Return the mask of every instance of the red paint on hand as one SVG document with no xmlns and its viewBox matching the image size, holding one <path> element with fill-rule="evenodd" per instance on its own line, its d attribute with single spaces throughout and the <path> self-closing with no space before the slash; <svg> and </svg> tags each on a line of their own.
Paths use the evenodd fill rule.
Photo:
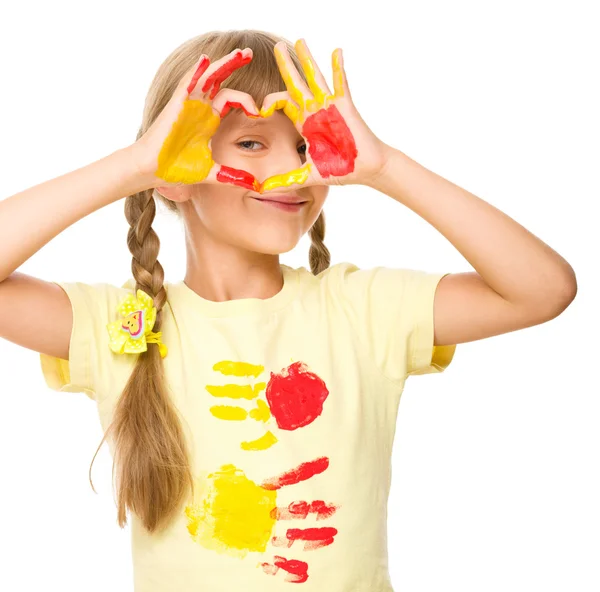
<svg viewBox="0 0 600 592">
<path fill-rule="evenodd" d="M 321 415 L 323 408 L 323 404 L 329 393 L 325 383 L 317 374 L 309 371 L 304 363 L 300 361 L 292 364 L 279 374 L 271 373 L 271 377 L 267 385 L 265 393 L 272 415 L 275 417 L 278 427 L 285 430 L 293 430 L 308 425 Z"/>
<path fill-rule="evenodd" d="M 246 171 L 222 165 L 217 174 L 217 180 L 224 183 L 229 183 L 258 192 L 260 191 L 260 184 L 256 178 L 250 173 Z"/>
<path fill-rule="evenodd" d="M 201 60 L 195 73 L 194 74 L 190 83 L 188 86 L 187 91 L 188 95 L 193 91 L 199 79 L 209 66 L 210 62 L 209 57 L 203 56 Z"/>
<path fill-rule="evenodd" d="M 243 55 L 242 50 L 238 50 L 229 60 L 223 64 L 207 78 L 202 91 L 207 92 L 211 87 L 213 87 L 209 97 L 212 100 L 220 89 L 220 84 L 234 72 L 237 69 L 245 65 L 250 62 L 252 58 L 251 56 L 245 57 Z"/>
<path fill-rule="evenodd" d="M 246 115 L 251 118 L 258 118 L 261 116 L 257 114 L 249 112 L 242 103 L 239 102 L 227 101 L 224 106 L 220 114 L 220 117 L 223 118 L 227 115 L 232 108 L 238 108 L 243 110 Z"/>
<path fill-rule="evenodd" d="M 308 117 L 303 127 L 302 134 L 309 142 L 309 153 L 321 176 L 327 179 L 330 175 L 337 176 L 344 176 L 355 170 L 354 166 L 358 153 L 353 135 L 335 104 L 326 109 L 322 109 Z"/>
</svg>

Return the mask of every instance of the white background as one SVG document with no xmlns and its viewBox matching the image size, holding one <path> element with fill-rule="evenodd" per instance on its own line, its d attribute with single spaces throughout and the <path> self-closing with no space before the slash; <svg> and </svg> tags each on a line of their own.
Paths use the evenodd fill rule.
<svg viewBox="0 0 600 592">
<path fill-rule="evenodd" d="M 393 481 L 389 503 L 389 563 L 394 589 L 403 592 L 559 591 L 596 592 L 600 589 L 599 389 L 598 384 L 598 174 L 600 158 L 599 25 L 593 2 L 489 1 L 337 2 L 182 2 L 53 2 L 14 3 L 3 8 L 0 54 L 2 85 L 0 117 L 1 199 L 96 160 L 134 141 L 146 92 L 157 66 L 180 42 L 210 29 L 260 28 L 295 40 L 303 36 L 331 83 L 331 51 L 341 46 L 355 103 L 372 131 L 422 164 L 500 208 L 564 256 L 576 270 L 579 293 L 570 308 L 548 324 L 460 346 L 446 373 L 410 378 L 401 401 L 393 459 Z M 37 353 L 0 340 L 2 391 L 0 431 L 1 590 L 19 591 L 55 588 L 65 591 L 132 591 L 129 530 L 119 530 L 111 488 L 111 461 L 105 444 L 96 458 L 92 479 L 100 495 L 94 494 L 88 482 L 88 467 L 102 435 L 94 404 L 85 395 L 50 391 L 43 382 Z M 384 265 L 457 273 L 473 269 L 457 250 L 427 222 L 387 196 L 362 186 L 332 188 L 325 208 L 332 262 L 351 261 L 362 267 Z M 131 273 L 122 200 L 73 225 L 23 265 L 19 270 L 48 280 L 108 281 L 120 285 Z M 169 282 L 183 278 L 185 270 L 183 230 L 162 210 L 154 225 L 162 244 L 160 259 Z M 281 257 L 284 264 L 308 266 L 306 237 L 294 251 Z"/>
</svg>

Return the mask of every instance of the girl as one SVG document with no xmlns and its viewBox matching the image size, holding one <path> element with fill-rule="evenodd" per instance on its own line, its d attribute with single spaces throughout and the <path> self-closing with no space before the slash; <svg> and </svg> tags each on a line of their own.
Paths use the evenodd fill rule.
<svg viewBox="0 0 600 592">
<path fill-rule="evenodd" d="M 500 210 L 426 169 L 374 135 L 353 105 L 340 50 L 333 52 L 333 93 L 303 40 L 294 44 L 266 32 L 246 31 L 211 32 L 186 41 L 163 62 L 151 85 L 136 142 L 92 164 L 14 195 L 0 203 L 0 234 L 3 238 L 0 277 L 0 333 L 2 337 L 39 352 L 44 376 L 51 389 L 84 392 L 96 402 L 117 475 L 118 523 L 123 528 L 131 515 L 135 586 L 137 592 L 178 591 L 282 590 L 292 582 L 314 591 L 391 591 L 387 562 L 386 517 L 391 453 L 399 401 L 407 376 L 445 371 L 453 357 L 456 345 L 543 323 L 559 315 L 576 296 L 575 273 L 564 259 Z M 383 192 L 429 221 L 465 256 L 477 272 L 457 274 L 386 268 L 360 269 L 348 262 L 330 266 L 322 208 L 330 185 L 363 184 Z M 15 271 L 48 241 L 81 218 L 125 196 L 133 277 L 123 285 L 45 282 Z M 153 222 L 156 198 L 184 220 L 188 260 L 185 280 L 165 284 Z M 279 255 L 292 249 L 307 231 L 311 239 L 309 270 L 281 265 Z"/>
</svg>

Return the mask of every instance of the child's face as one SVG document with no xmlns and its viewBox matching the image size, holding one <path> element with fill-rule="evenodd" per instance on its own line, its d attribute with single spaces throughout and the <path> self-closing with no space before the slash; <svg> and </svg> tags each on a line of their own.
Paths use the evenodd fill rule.
<svg viewBox="0 0 600 592">
<path fill-rule="evenodd" d="M 199 241 L 206 232 L 212 239 L 255 252 L 271 254 L 280 254 L 291 250 L 315 222 L 320 213 L 328 193 L 328 186 L 312 186 L 294 190 L 284 187 L 262 195 L 254 191 L 228 184 L 201 184 L 181 187 L 178 200 L 188 228 Z M 220 164 L 247 171 L 260 181 L 299 168 L 305 161 L 306 144 L 284 112 L 276 111 L 270 118 L 248 119 L 240 109 L 229 112 L 222 121 L 210 144 L 214 161 Z M 267 199 L 277 193 L 307 201 L 293 211 L 284 210 L 254 198 Z"/>
</svg>

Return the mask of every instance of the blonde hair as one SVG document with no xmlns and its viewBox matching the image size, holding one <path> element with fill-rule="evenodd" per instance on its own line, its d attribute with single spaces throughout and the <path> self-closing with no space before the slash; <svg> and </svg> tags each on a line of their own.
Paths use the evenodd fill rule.
<svg viewBox="0 0 600 592">
<path fill-rule="evenodd" d="M 165 529 L 178 514 L 193 486 L 188 450 L 178 413 L 168 393 L 163 363 L 157 344 L 149 344 L 147 351 L 139 354 L 131 375 L 115 407 L 113 419 L 98 448 L 111 433 L 115 446 L 113 472 L 117 474 L 118 524 L 122 529 L 127 523 L 126 510 L 134 512 L 150 534 Z M 164 108 L 180 80 L 203 53 L 213 62 L 238 48 L 250 47 L 254 52 L 251 62 L 233 73 L 220 87 L 248 92 L 260 107 L 266 94 L 286 90 L 272 50 L 277 42 L 284 41 L 301 76 L 306 80 L 293 45 L 287 40 L 267 32 L 254 30 L 208 32 L 186 41 L 172 52 L 158 68 L 147 95 L 141 125 L 136 140 L 141 137 Z M 161 331 L 163 305 L 167 301 L 163 268 L 158 260 L 160 241 L 152 226 L 156 211 L 155 199 L 160 199 L 166 208 L 180 216 L 176 203 L 163 197 L 151 188 L 125 198 L 125 215 L 130 225 L 127 241 L 132 257 L 132 274 L 136 281 L 135 290 L 141 289 L 153 297 L 157 313 L 154 331 Z M 316 275 L 330 266 L 330 254 L 324 243 L 325 219 L 322 211 L 309 231 L 310 242 L 309 261 L 311 272 Z"/>
</svg>

